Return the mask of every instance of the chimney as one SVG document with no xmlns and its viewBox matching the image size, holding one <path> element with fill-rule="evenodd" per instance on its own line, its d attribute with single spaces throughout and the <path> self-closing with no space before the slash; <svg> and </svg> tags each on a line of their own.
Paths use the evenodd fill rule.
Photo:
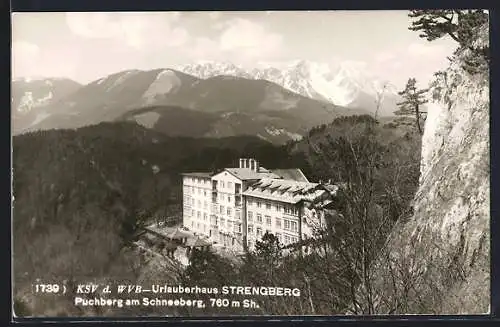
<svg viewBox="0 0 500 327">
<path fill-rule="evenodd" d="M 250 168 L 253 172 L 255 169 L 255 160 L 253 159 L 249 159 L 250 167 Z"/>
<path fill-rule="evenodd" d="M 245 159 L 241 158 L 239 160 L 239 168 L 244 168 L 244 160 Z"/>
<path fill-rule="evenodd" d="M 258 172 L 259 172 L 260 168 L 260 164 L 258 160 L 254 160 L 255 164 L 255 171 Z"/>
<path fill-rule="evenodd" d="M 250 168 L 249 165 L 249 159 L 245 158 L 244 161 L 245 165 L 244 163 L 244 168 Z"/>
</svg>

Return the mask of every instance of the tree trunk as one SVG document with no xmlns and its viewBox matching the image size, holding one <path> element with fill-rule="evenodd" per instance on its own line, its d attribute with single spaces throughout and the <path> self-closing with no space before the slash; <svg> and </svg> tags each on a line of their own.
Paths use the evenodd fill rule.
<svg viewBox="0 0 500 327">
<path fill-rule="evenodd" d="M 415 106 L 416 122 L 417 128 L 420 135 L 424 134 L 423 133 L 420 123 L 420 117 L 419 106 L 417 105 Z"/>
</svg>

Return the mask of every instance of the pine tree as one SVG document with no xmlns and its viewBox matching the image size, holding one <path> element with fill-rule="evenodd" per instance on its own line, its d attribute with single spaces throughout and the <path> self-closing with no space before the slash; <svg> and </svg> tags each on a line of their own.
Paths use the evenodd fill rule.
<svg viewBox="0 0 500 327">
<path fill-rule="evenodd" d="M 420 37 L 427 39 L 430 42 L 448 35 L 459 44 L 461 48 L 468 48 L 475 51 L 471 44 L 475 34 L 475 29 L 488 21 L 488 13 L 481 9 L 473 10 L 411 10 L 409 14 L 409 18 L 415 18 L 409 29 L 413 31 L 421 31 Z"/>
<path fill-rule="evenodd" d="M 403 101 L 397 104 L 401 108 L 394 113 L 397 115 L 415 115 L 417 128 L 420 134 L 424 133 L 423 132 L 420 123 L 422 117 L 422 113 L 419 106 L 428 102 L 424 97 L 424 95 L 428 90 L 426 89 L 418 90 L 416 84 L 417 83 L 415 78 L 410 78 L 404 90 L 397 93 L 403 97 Z"/>
</svg>

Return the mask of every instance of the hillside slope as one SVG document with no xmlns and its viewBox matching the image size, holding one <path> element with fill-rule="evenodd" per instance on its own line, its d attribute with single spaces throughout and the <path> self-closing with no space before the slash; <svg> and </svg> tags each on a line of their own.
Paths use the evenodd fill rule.
<svg viewBox="0 0 500 327">
<path fill-rule="evenodd" d="M 46 109 L 49 105 L 53 104 L 74 92 L 76 92 L 82 85 L 72 80 L 63 78 L 29 79 L 16 79 L 11 82 L 11 112 L 12 130 L 16 133 L 25 129 L 32 125 L 36 124 L 42 120 L 50 114 Z"/>
<path fill-rule="evenodd" d="M 24 307 L 24 312 L 40 316 L 81 315 L 87 314 L 96 315 L 104 313 L 78 309 L 74 306 L 70 297 L 46 297 L 33 295 L 31 284 L 36 280 L 65 282 L 70 287 L 78 282 L 89 281 L 114 283 L 123 280 L 136 281 L 137 275 L 143 273 L 147 266 L 134 267 L 137 256 L 127 250 L 127 246 L 142 218 L 173 216 L 180 217 L 182 203 L 181 194 L 181 172 L 214 170 L 218 168 L 237 165 L 239 157 L 257 156 L 266 167 L 289 167 L 296 164 L 283 148 L 274 146 L 255 137 L 236 137 L 216 139 L 201 139 L 170 137 L 130 122 L 103 123 L 75 130 L 52 130 L 24 134 L 13 138 L 13 223 L 14 297 L 19 306 Z M 161 276 L 154 277 L 165 281 L 170 275 L 160 270 Z"/>
</svg>

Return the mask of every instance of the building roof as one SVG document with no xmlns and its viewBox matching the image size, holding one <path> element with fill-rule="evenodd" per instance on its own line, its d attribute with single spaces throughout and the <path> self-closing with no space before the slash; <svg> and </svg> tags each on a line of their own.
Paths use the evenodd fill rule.
<svg viewBox="0 0 500 327">
<path fill-rule="evenodd" d="M 186 173 L 182 173 L 181 175 L 186 176 L 195 177 L 206 178 L 210 178 L 213 174 L 214 173 L 204 172 L 190 172 Z"/>
<path fill-rule="evenodd" d="M 264 178 L 250 186 L 243 194 L 249 196 L 265 199 L 289 203 L 297 203 L 304 200 L 307 201 L 316 201 L 326 194 L 331 194 L 331 192 L 325 188 L 322 184 L 281 179 L 276 179 Z"/>
<path fill-rule="evenodd" d="M 278 169 L 272 170 L 273 173 L 278 175 L 282 178 L 288 180 L 292 180 L 302 182 L 309 182 L 309 181 L 300 169 L 296 168 L 292 168 L 294 169 Z"/>
<path fill-rule="evenodd" d="M 196 237 L 190 237 L 192 238 L 188 238 L 185 244 L 186 246 L 193 247 L 209 246 L 213 244 L 212 243 L 206 240 Z"/>
<path fill-rule="evenodd" d="M 179 229 L 176 229 L 176 230 L 169 234 L 168 237 L 168 238 L 173 239 L 177 239 L 188 238 L 192 236 L 191 234 L 183 231 Z"/>
<path fill-rule="evenodd" d="M 234 176 L 241 180 L 256 180 L 266 178 L 279 178 L 281 177 L 271 172 L 269 172 L 263 168 L 263 170 L 259 170 L 259 172 L 257 172 L 248 168 L 226 168 L 225 170 Z"/>
</svg>

